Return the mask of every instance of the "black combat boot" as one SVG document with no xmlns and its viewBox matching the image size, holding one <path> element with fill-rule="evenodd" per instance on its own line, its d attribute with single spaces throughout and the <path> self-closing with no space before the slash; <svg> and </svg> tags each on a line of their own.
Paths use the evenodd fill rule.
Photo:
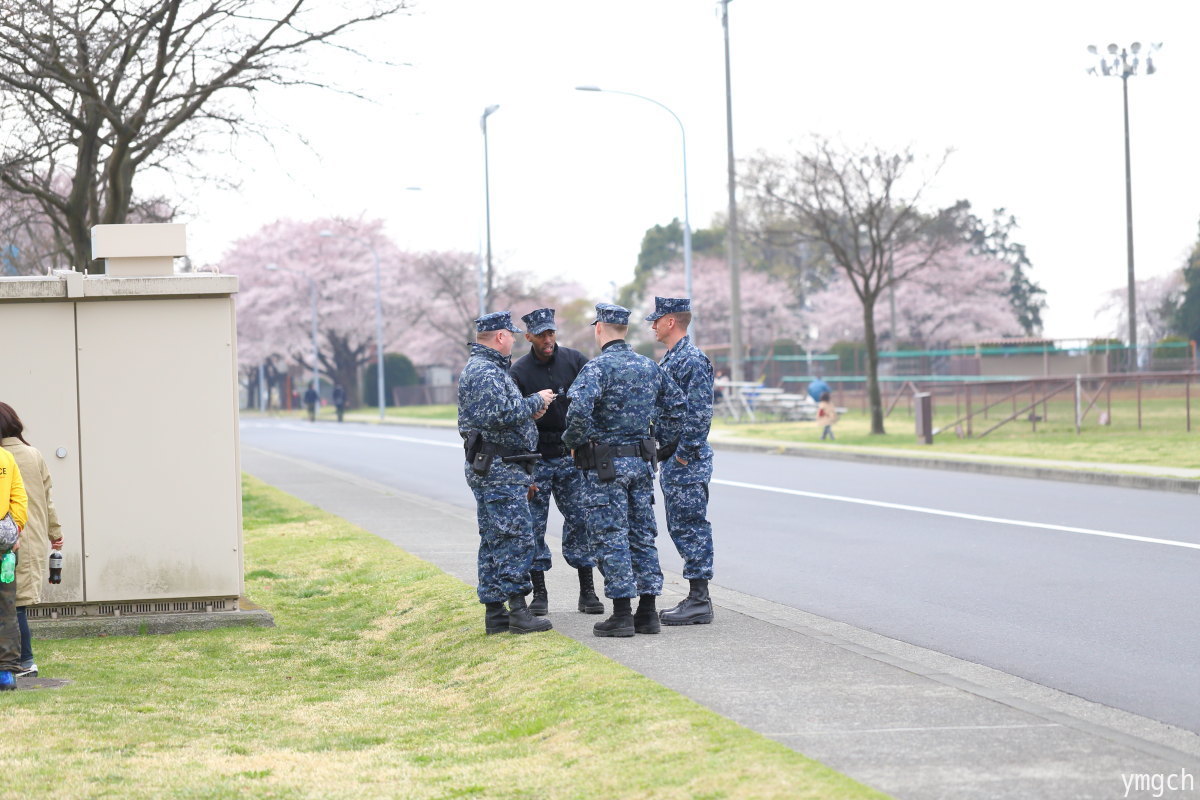
<svg viewBox="0 0 1200 800">
<path fill-rule="evenodd" d="M 578 605 L 578 612 L 592 614 L 603 614 L 604 606 L 595 591 L 593 580 L 593 568 L 587 568 L 578 568 L 580 591 Z"/>
<path fill-rule="evenodd" d="M 613 613 L 609 618 L 594 625 L 594 635 L 602 637 L 632 637 L 635 633 L 635 627 L 630 598 L 614 598 L 613 603 Z"/>
<path fill-rule="evenodd" d="M 545 583 L 544 572 L 537 570 L 531 570 L 530 576 L 533 587 L 532 599 L 529 604 L 529 611 L 536 616 L 545 616 L 548 612 L 548 595 Z"/>
<path fill-rule="evenodd" d="M 634 615 L 634 627 L 636 633 L 645 634 L 658 634 L 661 629 L 660 622 L 656 608 L 655 595 L 640 595 L 639 604 Z"/>
<path fill-rule="evenodd" d="M 486 634 L 506 633 L 509 629 L 509 616 L 503 602 L 485 603 L 485 628 Z"/>
<path fill-rule="evenodd" d="M 713 609 L 708 590 L 708 581 L 704 579 L 689 579 L 691 588 L 688 596 L 675 607 L 660 614 L 661 623 L 671 626 L 712 623 L 714 616 Z"/>
<path fill-rule="evenodd" d="M 509 597 L 508 629 L 510 633 L 519 634 L 548 631 L 552 629 L 551 620 L 535 617 L 527 607 L 524 595 L 517 594 Z"/>
</svg>

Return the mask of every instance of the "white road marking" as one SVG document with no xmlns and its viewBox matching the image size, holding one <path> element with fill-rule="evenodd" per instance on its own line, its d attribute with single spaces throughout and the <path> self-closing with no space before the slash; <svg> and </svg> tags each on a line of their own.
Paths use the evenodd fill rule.
<svg viewBox="0 0 1200 800">
<path fill-rule="evenodd" d="M 925 507 L 813 492 L 719 479 L 712 479 L 712 483 L 727 486 L 818 499 L 955 518 L 973 521 L 1040 529 L 1164 545 L 1200 550 L 1200 544 L 1188 542 L 1140 536 L 1076 527 L 972 514 Z"/>
<path fill-rule="evenodd" d="M 749 483 L 719 479 L 712 479 L 712 483 L 731 487 L 854 504 L 997 524 L 1087 535 L 1200 550 L 1200 543 L 1195 543 L 1053 524 L 980 515 L 902 504 Z M 305 426 L 284 423 L 265 427 L 299 432 L 389 440 L 445 447 L 462 448 L 460 443 L 434 440 L 390 434 L 381 434 L 328 429 L 323 426 L 310 428 Z"/>
<path fill-rule="evenodd" d="M 328 429 L 323 426 L 310 428 L 301 425 L 285 424 L 277 424 L 261 426 L 267 429 L 274 430 L 285 430 L 304 433 L 333 435 L 351 437 L 389 440 L 461 449 L 463 446 L 461 442 L 450 442 L 412 437 L 392 434 L 381 434 Z"/>
</svg>

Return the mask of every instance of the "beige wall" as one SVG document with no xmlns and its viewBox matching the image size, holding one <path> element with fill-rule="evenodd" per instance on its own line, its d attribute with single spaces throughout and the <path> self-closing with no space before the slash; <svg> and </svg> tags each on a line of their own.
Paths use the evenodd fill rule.
<svg viewBox="0 0 1200 800">
<path fill-rule="evenodd" d="M 226 484 L 236 474 L 236 399 L 232 382 L 214 377 L 227 375 L 232 356 L 232 304 L 229 298 L 149 299 L 78 304 L 80 430 L 84 480 L 82 494 L 87 523 L 87 601 L 237 595 L 241 588 L 237 492 Z"/>
<path fill-rule="evenodd" d="M 66 540 L 62 583 L 58 585 L 43 584 L 43 603 L 83 602 L 84 597 L 81 531 L 78 425 L 76 392 L 74 303 L 0 304 L 0 325 L 4 327 L 6 364 L 0 375 L 0 400 L 14 407 L 25 426 L 24 438 L 44 455 L 54 484 L 52 494 Z M 63 458 L 55 455 L 59 447 L 66 451 Z"/>
<path fill-rule="evenodd" d="M 43 604 L 112 602 L 238 596 L 242 588 L 240 481 L 238 450 L 234 303 L 236 280 L 226 276 L 123 278 L 72 276 L 68 278 L 0 278 L 0 322 L 5 328 L 5 370 L 0 379 L 0 398 L 14 406 L 26 424 L 27 439 L 44 453 L 55 483 L 54 496 L 67 541 L 63 583 L 44 592 Z"/>
</svg>

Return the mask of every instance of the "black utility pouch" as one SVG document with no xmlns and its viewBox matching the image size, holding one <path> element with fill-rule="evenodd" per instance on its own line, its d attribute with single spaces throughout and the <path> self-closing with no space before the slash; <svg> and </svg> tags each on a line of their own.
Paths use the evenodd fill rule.
<svg viewBox="0 0 1200 800">
<path fill-rule="evenodd" d="M 583 470 L 591 469 L 595 468 L 595 459 L 594 446 L 590 443 L 586 443 L 575 449 L 574 454 L 574 460 L 576 468 Z"/>
<path fill-rule="evenodd" d="M 473 472 L 480 476 L 485 476 L 489 473 L 493 459 L 493 455 L 488 453 L 480 452 L 476 452 L 473 458 L 471 467 Z"/>
<path fill-rule="evenodd" d="M 597 443 L 594 448 L 595 460 L 595 467 L 598 479 L 602 482 L 609 482 L 615 480 L 617 475 L 614 461 L 610 454 L 610 449 L 609 445 L 601 443 Z"/>
<path fill-rule="evenodd" d="M 464 450 L 468 460 L 472 460 L 474 452 L 478 450 L 481 439 L 481 434 L 477 431 L 470 431 L 463 434 L 464 440 Z"/>
<path fill-rule="evenodd" d="M 652 438 L 647 438 L 640 441 L 641 455 L 642 458 L 653 465 L 656 464 L 657 458 L 656 454 L 657 450 L 656 445 L 656 441 Z"/>
</svg>

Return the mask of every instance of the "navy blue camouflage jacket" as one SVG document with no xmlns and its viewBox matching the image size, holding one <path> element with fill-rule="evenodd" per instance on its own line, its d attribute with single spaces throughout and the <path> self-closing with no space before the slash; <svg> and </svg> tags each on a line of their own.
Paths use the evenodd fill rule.
<svg viewBox="0 0 1200 800">
<path fill-rule="evenodd" d="M 570 399 L 563 442 L 568 448 L 576 448 L 592 440 L 615 445 L 634 444 L 648 437 L 650 423 L 654 423 L 659 441 L 669 444 L 678 440 L 685 403 L 681 392 L 667 374 L 652 360 L 637 353 L 622 339 L 605 345 L 600 355 L 584 365 L 568 392 Z"/>
<path fill-rule="evenodd" d="M 483 345 L 470 343 L 471 355 L 459 379 L 458 392 L 458 425 L 460 433 L 479 430 L 486 441 L 499 446 L 517 450 L 532 451 L 537 447 L 537 431 L 532 416 L 543 404 L 538 395 L 523 396 L 509 374 L 511 358 Z"/>
<path fill-rule="evenodd" d="M 674 457 L 663 464 L 663 479 L 672 483 L 707 482 L 712 476 L 712 449 L 708 442 L 713 412 L 713 399 L 714 371 L 710 359 L 692 343 L 690 336 L 684 336 L 669 350 L 659 364 L 680 388 L 686 400 L 686 411 L 683 418 L 682 431 Z M 686 466 L 679 463 L 675 457 L 688 461 Z"/>
</svg>

